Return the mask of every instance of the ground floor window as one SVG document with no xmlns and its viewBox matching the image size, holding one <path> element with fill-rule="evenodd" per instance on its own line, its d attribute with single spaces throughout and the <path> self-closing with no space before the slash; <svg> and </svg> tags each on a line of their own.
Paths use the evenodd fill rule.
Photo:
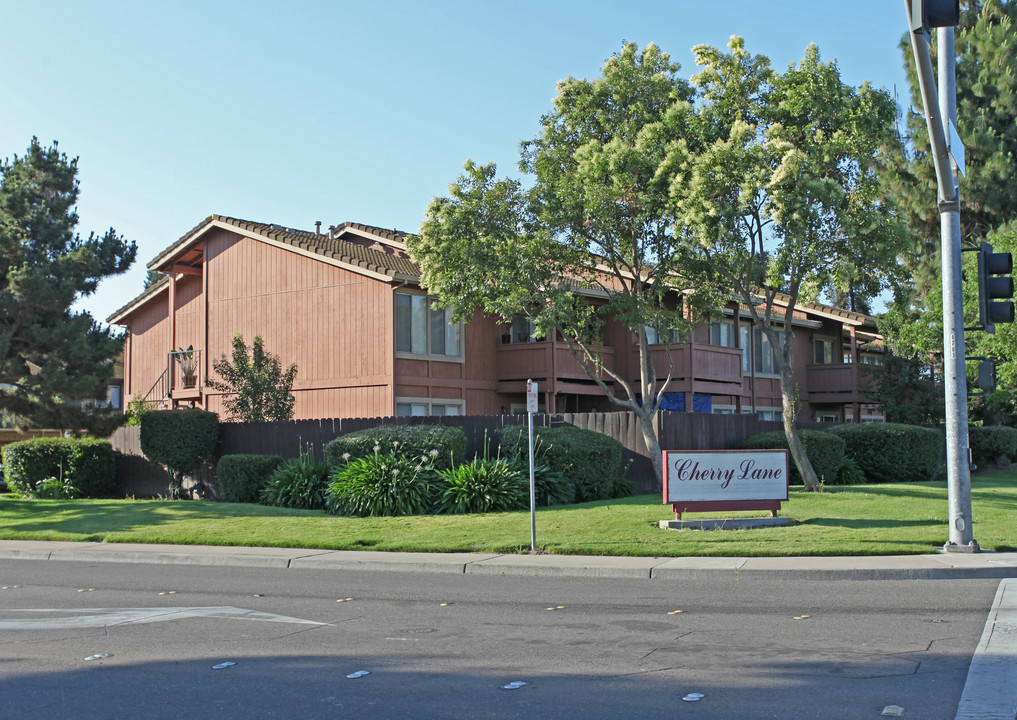
<svg viewBox="0 0 1017 720">
<path fill-rule="evenodd" d="M 398 399 L 396 403 L 396 416 L 416 416 L 420 417 L 431 416 L 458 416 L 463 414 L 463 401 L 440 399 Z"/>
</svg>

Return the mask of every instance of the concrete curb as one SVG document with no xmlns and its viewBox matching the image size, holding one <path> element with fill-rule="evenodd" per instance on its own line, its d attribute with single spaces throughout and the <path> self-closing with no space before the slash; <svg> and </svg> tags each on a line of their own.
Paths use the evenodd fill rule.
<svg viewBox="0 0 1017 720">
<path fill-rule="evenodd" d="M 1017 553 L 935 554 L 904 556 L 816 557 L 683 557 L 679 558 L 546 555 L 510 555 L 471 553 L 415 553 L 276 548 L 19 541 L 0 541 L 0 559 L 213 566 L 344 571 L 348 570 L 541 577 L 583 577 L 672 580 L 686 580 L 705 575 L 727 575 L 744 579 L 761 576 L 808 580 L 842 579 L 988 579 L 1017 578 Z"/>
</svg>

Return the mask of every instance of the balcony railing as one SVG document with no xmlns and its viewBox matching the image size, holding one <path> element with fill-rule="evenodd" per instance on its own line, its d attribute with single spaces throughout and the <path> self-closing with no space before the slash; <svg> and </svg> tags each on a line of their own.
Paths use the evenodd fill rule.
<svg viewBox="0 0 1017 720">
<path fill-rule="evenodd" d="M 832 364 L 810 364 L 806 366 L 806 380 L 807 398 L 810 403 L 827 403 L 864 402 L 868 400 L 868 393 L 874 389 L 875 379 L 868 366 L 851 363 L 836 363 Z"/>
<path fill-rule="evenodd" d="M 520 380 L 539 378 L 569 380 L 590 380 L 582 365 L 574 358 L 566 343 L 554 340 L 543 340 L 535 342 L 515 343 L 499 345 L 497 349 L 497 377 L 499 381 Z M 615 360 L 615 348 L 597 345 L 594 349 L 599 365 L 613 368 Z M 601 370 L 599 377 L 608 382 L 612 381 L 610 376 Z"/>
<path fill-rule="evenodd" d="M 709 345 L 684 344 L 650 345 L 650 352 L 658 380 L 663 380 L 670 373 L 673 379 L 672 391 L 688 391 L 726 393 L 740 393 L 743 381 L 741 349 Z M 630 367 L 634 373 L 639 373 L 638 346 L 633 344 L 631 351 Z M 633 380 L 639 379 L 634 375 Z"/>
<path fill-rule="evenodd" d="M 201 350 L 188 350 L 184 351 L 175 351 L 168 353 L 167 362 L 167 375 L 169 383 L 169 388 L 171 395 L 178 397 L 182 395 L 199 395 L 204 381 L 202 374 Z"/>
</svg>

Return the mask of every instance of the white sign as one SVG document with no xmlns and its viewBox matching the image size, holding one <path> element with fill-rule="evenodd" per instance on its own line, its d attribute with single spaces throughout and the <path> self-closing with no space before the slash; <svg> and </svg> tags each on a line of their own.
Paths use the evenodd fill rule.
<svg viewBox="0 0 1017 720">
<path fill-rule="evenodd" d="M 538 388 L 537 383 L 531 380 L 527 380 L 527 413 L 538 413 Z"/>
<path fill-rule="evenodd" d="M 783 450 L 758 450 L 754 451 L 665 451 L 664 456 L 665 503 L 776 500 L 788 500 L 788 463 L 787 452 Z"/>
</svg>

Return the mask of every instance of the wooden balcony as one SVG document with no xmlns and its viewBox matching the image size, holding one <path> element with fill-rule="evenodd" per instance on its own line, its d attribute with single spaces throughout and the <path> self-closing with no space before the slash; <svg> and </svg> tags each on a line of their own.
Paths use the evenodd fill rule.
<svg viewBox="0 0 1017 720">
<path fill-rule="evenodd" d="M 167 354 L 167 372 L 169 397 L 174 400 L 181 401 L 200 400 L 204 383 L 202 356 L 201 350 L 193 350 L 189 352 L 174 351 Z"/>
<path fill-rule="evenodd" d="M 740 394 L 743 388 L 742 349 L 708 345 L 671 344 L 649 346 L 657 377 L 663 380 L 671 369 L 672 381 L 668 388 L 670 392 L 696 392 L 716 394 Z M 638 346 L 633 345 L 631 350 L 630 367 L 635 372 L 639 371 Z M 638 375 L 633 375 L 633 381 L 638 381 Z"/>
<path fill-rule="evenodd" d="M 540 340 L 542 341 L 499 345 L 497 349 L 497 379 L 503 391 L 515 391 L 516 385 L 529 379 L 550 383 L 593 383 L 583 367 L 572 355 L 567 343 L 555 340 Z M 615 349 L 607 346 L 596 346 L 597 359 L 601 365 L 614 368 Z M 598 377 L 610 384 L 612 380 L 606 372 L 601 371 Z M 563 387 L 558 391 L 566 391 Z"/>
<path fill-rule="evenodd" d="M 806 366 L 806 389 L 808 402 L 812 404 L 869 402 L 868 394 L 874 387 L 875 379 L 867 366 L 851 363 L 835 363 L 833 364 L 810 364 Z"/>
</svg>

